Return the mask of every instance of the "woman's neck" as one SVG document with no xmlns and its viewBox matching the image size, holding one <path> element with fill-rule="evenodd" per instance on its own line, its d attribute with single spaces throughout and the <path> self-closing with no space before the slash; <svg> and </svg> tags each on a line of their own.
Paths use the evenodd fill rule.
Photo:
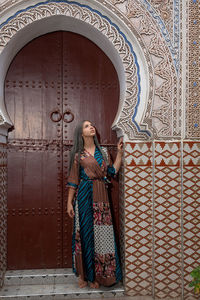
<svg viewBox="0 0 200 300">
<path fill-rule="evenodd" d="M 85 137 L 84 140 L 84 148 L 87 149 L 92 149 L 96 146 L 95 145 L 93 137 Z"/>
</svg>

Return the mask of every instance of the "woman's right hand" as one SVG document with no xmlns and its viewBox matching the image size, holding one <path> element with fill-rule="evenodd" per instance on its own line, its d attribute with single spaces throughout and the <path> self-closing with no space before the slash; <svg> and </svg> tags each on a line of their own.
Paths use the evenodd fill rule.
<svg viewBox="0 0 200 300">
<path fill-rule="evenodd" d="M 74 212 L 73 205 L 70 203 L 68 203 L 67 208 L 67 212 L 70 218 L 73 218 L 74 216 Z"/>
</svg>

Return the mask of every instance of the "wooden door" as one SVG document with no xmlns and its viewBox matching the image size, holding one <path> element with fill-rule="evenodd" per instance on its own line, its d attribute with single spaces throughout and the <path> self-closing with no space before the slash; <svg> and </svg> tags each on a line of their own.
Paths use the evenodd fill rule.
<svg viewBox="0 0 200 300">
<path fill-rule="evenodd" d="M 116 149 L 116 135 L 110 128 L 117 111 L 119 99 L 119 88 L 117 74 L 112 64 L 108 58 L 94 43 L 80 35 L 69 32 L 60 31 L 44 35 L 30 42 L 16 56 L 10 66 L 5 81 L 5 94 L 7 110 L 14 124 L 13 130 L 9 133 L 8 148 L 8 269 L 50 268 L 71 267 L 71 244 L 72 222 L 66 213 L 67 201 L 66 187 L 69 161 L 69 153 L 72 144 L 74 127 L 83 119 L 88 119 L 95 123 L 100 136 L 101 143 L 108 146 L 114 156 Z M 118 220 L 118 193 L 116 187 L 112 191 L 112 198 L 115 214 L 115 220 Z M 116 232 L 120 229 L 117 221 Z"/>
</svg>

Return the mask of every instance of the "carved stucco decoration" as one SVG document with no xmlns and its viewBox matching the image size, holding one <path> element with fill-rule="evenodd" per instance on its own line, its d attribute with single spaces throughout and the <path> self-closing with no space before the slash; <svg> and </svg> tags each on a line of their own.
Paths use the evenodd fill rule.
<svg viewBox="0 0 200 300">
<path fill-rule="evenodd" d="M 9 8 L 15 4 L 16 4 L 22 0 L 7 0 L 9 1 L 6 0 L 4 1 L 0 4 L 0 14 L 2 12 L 8 8 Z"/>
<path fill-rule="evenodd" d="M 153 76 L 150 76 L 150 81 L 153 80 L 153 104 L 147 107 L 144 119 L 144 122 L 150 124 L 151 120 L 155 131 L 154 134 L 155 138 L 159 138 L 180 137 L 181 133 L 181 122 L 182 106 L 180 94 L 180 86 L 178 90 L 178 87 L 177 57 L 179 57 L 176 38 L 174 38 L 175 42 L 173 47 L 166 34 L 164 37 L 156 21 L 159 17 L 154 15 L 153 19 L 149 11 L 140 2 L 149 2 L 144 0 L 109 0 L 108 2 L 104 1 L 104 5 L 112 9 L 113 6 L 117 10 L 116 14 L 123 19 L 126 24 L 134 33 L 137 37 L 145 46 L 148 55 L 150 56 Z M 173 59 L 172 57 L 172 53 L 176 53 Z"/>
<path fill-rule="evenodd" d="M 168 23 L 171 21 L 171 17 L 173 10 L 173 1 L 171 0 L 149 0 L 149 2 L 156 10 L 160 15 L 165 22 Z M 110 0 L 114 5 L 119 4 L 126 3 L 129 1 L 127 0 Z"/>
<path fill-rule="evenodd" d="M 180 126 L 178 122 L 181 116 L 181 112 L 179 104 L 177 97 L 177 76 L 175 68 L 168 48 L 160 31 L 156 28 L 153 20 L 146 10 L 146 16 L 142 8 L 139 4 L 139 2 L 132 2 L 130 1 L 128 5 L 128 10 L 127 14 L 132 23 L 137 23 L 138 30 L 144 41 L 152 58 L 154 67 L 154 82 L 155 86 L 154 95 L 154 101 L 153 108 L 151 116 L 152 116 L 154 126 L 156 129 L 158 137 L 163 136 L 180 136 Z M 178 110 L 179 115 L 175 114 Z M 140 19 L 138 24 L 138 18 Z"/>
<path fill-rule="evenodd" d="M 181 118 L 181 103 L 178 97 L 177 82 L 177 73 L 168 47 L 160 31 L 157 29 L 153 19 L 149 15 L 147 10 L 145 14 L 139 1 L 130 1 L 128 4 L 128 8 L 127 15 L 131 21 L 135 26 L 142 37 L 151 56 L 153 62 L 155 91 L 154 89 L 154 102 L 152 112 L 153 125 L 156 130 L 158 137 L 163 136 L 167 137 L 174 136 L 180 136 L 181 130 L 179 121 Z"/>
<path fill-rule="evenodd" d="M 184 87 L 185 117 L 185 137 L 192 139 L 199 139 L 200 135 L 200 126 L 199 119 L 200 109 L 199 100 L 200 90 L 198 80 L 200 71 L 199 64 L 199 54 L 200 50 L 198 42 L 199 38 L 199 18 L 200 8 L 198 0 L 189 1 L 169 0 L 139 0 L 141 4 L 145 2 L 150 4 L 158 14 L 158 16 L 154 15 L 156 19 L 160 15 L 168 31 L 173 45 L 173 51 L 178 59 L 184 63 L 186 62 L 186 78 L 185 76 L 186 83 Z M 179 135 L 181 123 L 181 104 L 179 95 L 182 95 L 182 80 L 183 82 L 185 77 L 181 78 L 182 72 L 182 66 L 180 63 L 178 76 L 179 92 L 177 103 L 180 108 L 176 107 L 174 109 L 174 136 Z M 120 8 L 120 5 L 129 3 L 133 0 L 110 0 L 116 7 Z M 185 23 L 186 29 L 188 32 L 185 47 L 187 49 L 183 49 L 183 23 Z M 163 118 L 168 116 L 163 108 L 162 114 Z M 182 52 L 186 52 L 186 56 L 183 60 Z M 182 15 L 183 11 L 186 11 L 186 16 Z M 185 5 L 186 10 L 181 9 Z M 124 13 L 124 7 L 121 6 Z M 176 96 L 176 89 L 174 92 Z M 183 106 L 182 110 L 184 110 Z"/>
<path fill-rule="evenodd" d="M 151 17 L 157 25 L 159 31 L 160 30 L 165 39 L 165 41 L 170 49 L 177 71 L 180 67 L 179 63 L 180 59 L 180 37 L 181 25 L 180 18 L 182 6 L 182 1 L 177 0 L 118 0 L 106 0 L 112 3 L 114 7 L 119 9 L 124 15 L 127 15 L 128 6 L 136 1 L 136 4 L 140 3 L 140 6 L 142 6 L 144 11 L 147 11 Z"/>
<path fill-rule="evenodd" d="M 167 29 L 170 35 L 171 40 L 173 40 L 173 3 L 174 0 L 149 0 L 149 2 L 164 22 Z"/>
</svg>

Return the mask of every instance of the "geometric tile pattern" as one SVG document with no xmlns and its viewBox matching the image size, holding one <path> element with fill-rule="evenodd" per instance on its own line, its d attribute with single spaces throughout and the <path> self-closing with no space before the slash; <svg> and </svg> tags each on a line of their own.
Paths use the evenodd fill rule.
<svg viewBox="0 0 200 300">
<path fill-rule="evenodd" d="M 180 143 L 173 142 L 169 143 L 155 142 L 155 168 L 154 175 L 155 173 L 154 200 L 154 250 L 155 252 L 154 257 L 155 293 L 156 298 L 165 298 L 169 297 L 174 298 L 181 296 L 181 214 L 180 216 L 181 208 L 181 183 L 180 160 Z"/>
<path fill-rule="evenodd" d="M 200 85 L 199 81 L 200 73 L 200 59 L 199 61 L 200 53 L 199 40 L 200 28 L 199 24 L 200 6 L 198 0 L 188 0 L 188 30 L 187 35 L 188 33 L 187 42 L 187 63 L 186 61 L 187 68 L 186 81 L 187 79 L 186 88 L 186 96 L 187 100 L 186 107 L 186 137 L 190 139 L 190 138 L 194 138 L 199 139 L 200 135 L 200 123 L 199 119 L 200 111 Z"/>
<path fill-rule="evenodd" d="M 200 158 L 200 142 L 184 142 L 183 153 L 183 219 L 184 251 L 183 255 L 184 261 L 184 299 L 191 299 L 192 295 L 194 297 L 193 289 L 187 286 L 193 277 L 190 276 L 191 270 L 200 265 Z M 198 298 L 196 294 L 196 299 Z"/>
<path fill-rule="evenodd" d="M 124 185 L 125 193 L 125 229 L 125 290 L 127 295 L 152 295 L 152 159 L 151 161 L 152 153 L 152 147 L 151 143 L 126 143 L 125 152 Z"/>
<path fill-rule="evenodd" d="M 3 280 L 6 269 L 6 230 L 7 226 L 6 221 L 7 223 L 6 203 L 6 199 L 7 171 L 7 156 L 6 145 L 2 144 L 0 144 L 0 286 L 1 288 L 3 284 Z"/>
</svg>

